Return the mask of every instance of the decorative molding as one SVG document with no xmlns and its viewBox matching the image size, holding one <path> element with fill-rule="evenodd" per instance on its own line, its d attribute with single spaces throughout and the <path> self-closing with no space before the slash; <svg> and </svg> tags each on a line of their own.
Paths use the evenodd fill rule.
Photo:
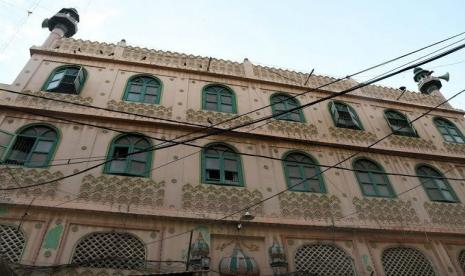
<svg viewBox="0 0 465 276">
<path fill-rule="evenodd" d="M 146 179 L 138 177 L 112 176 L 106 175 L 96 177 L 92 175 L 86 175 L 80 188 L 79 199 L 88 202 L 96 202 L 110 205 L 115 204 L 138 205 L 159 207 L 164 205 L 165 185 L 164 181 L 158 182 L 158 183 L 150 179 Z"/>
<path fill-rule="evenodd" d="M 341 139 L 354 141 L 359 142 L 373 142 L 377 140 L 377 138 L 375 134 L 371 132 L 360 130 L 356 130 L 345 128 L 334 127 L 330 127 L 329 130 L 331 136 L 337 139 Z"/>
<path fill-rule="evenodd" d="M 413 148 L 417 149 L 433 151 L 437 150 L 437 148 L 431 140 L 426 140 L 421 138 L 398 135 L 391 135 L 388 139 L 389 143 L 394 146 L 397 146 L 405 148 Z"/>
<path fill-rule="evenodd" d="M 182 209 L 208 213 L 230 213 L 235 212 L 247 207 L 249 205 L 261 201 L 263 197 L 262 193 L 257 190 L 251 191 L 243 187 L 228 187 L 209 184 L 201 184 L 194 186 L 187 184 L 182 187 L 183 194 L 182 199 L 183 205 Z M 262 204 L 256 206 L 253 211 L 255 215 L 263 215 L 263 207 Z"/>
<path fill-rule="evenodd" d="M 202 110 L 198 110 L 188 109 L 186 113 L 186 117 L 187 121 L 192 122 L 203 124 L 207 126 L 221 122 L 227 120 L 231 121 L 218 125 L 220 127 L 232 127 L 252 121 L 252 118 L 246 115 L 233 120 L 230 119 L 238 115 L 237 114 L 220 112 Z"/>
<path fill-rule="evenodd" d="M 274 68 L 251 64 L 252 68 L 251 75 L 246 75 L 245 71 L 247 66 L 246 62 L 240 63 L 221 59 L 191 55 L 180 53 L 143 48 L 137 47 L 125 46 L 125 43 L 113 44 L 69 38 L 63 38 L 56 40 L 49 48 L 37 47 L 32 47 L 32 50 L 45 50 L 59 53 L 76 54 L 101 58 L 126 61 L 144 64 L 156 65 L 160 66 L 204 72 L 208 69 L 208 72 L 240 77 L 252 77 L 256 79 L 278 83 L 309 87 L 317 87 L 332 82 L 337 79 L 332 77 L 312 74 L 309 79 L 309 73 L 298 72 L 279 68 Z M 427 95 L 410 91 L 406 91 L 400 100 L 397 99 L 402 91 L 398 89 L 374 85 L 370 85 L 357 90 L 355 94 L 366 96 L 371 98 L 405 102 L 413 104 L 420 104 L 430 106 L 434 106 L 438 104 L 442 101 L 441 97 L 437 95 Z M 351 79 L 339 81 L 325 87 L 325 90 L 337 92 L 350 88 L 358 84 L 355 80 Z M 443 108 L 457 110 L 452 107 L 444 104 Z"/>
<path fill-rule="evenodd" d="M 342 216 L 340 202 L 339 198 L 334 195 L 328 196 L 330 195 L 302 192 L 294 192 L 288 191 L 279 195 L 281 211 L 282 216 L 287 218 L 304 219 L 306 220 L 311 219 L 328 220 L 341 218 Z"/>
<path fill-rule="evenodd" d="M 107 103 L 107 108 L 117 111 L 121 111 L 133 113 L 143 115 L 160 117 L 166 119 L 170 119 L 172 116 L 172 107 L 167 107 L 160 105 L 155 104 L 137 103 L 136 102 L 118 101 L 112 100 Z"/>
<path fill-rule="evenodd" d="M 433 223 L 440 224 L 444 224 L 465 226 L 465 205 L 458 203 L 451 203 L 429 202 L 425 202 L 424 206 L 427 212 Z"/>
<path fill-rule="evenodd" d="M 53 172 L 46 169 L 28 168 L 21 168 L 1 166 L 0 169 L 0 185 L 2 188 L 13 187 L 18 187 L 18 184 L 23 186 L 50 181 L 65 176 L 61 171 Z M 3 191 L 9 196 L 16 195 L 16 197 L 31 197 L 54 198 L 56 194 L 57 182 L 53 182 L 46 185 L 42 185 L 27 189 L 23 189 L 8 191 Z"/>
<path fill-rule="evenodd" d="M 81 104 L 86 105 L 90 105 L 94 102 L 92 97 L 83 97 L 79 95 L 51 92 L 42 92 L 40 91 L 36 92 L 26 91 L 21 92 L 29 94 L 35 95 L 52 99 L 52 100 L 49 100 L 32 96 L 20 95 L 16 98 L 16 102 L 25 104 L 33 106 L 64 106 L 71 107 L 69 106 L 75 107 L 75 105 L 54 101 L 53 100 L 61 100 Z"/>
<path fill-rule="evenodd" d="M 386 222 L 405 223 L 415 222 L 416 223 L 421 222 L 415 210 L 412 205 L 411 201 L 405 200 L 396 199 L 376 198 L 371 198 L 365 197 L 361 199 L 355 196 L 352 201 L 356 209 L 358 218 L 362 220 L 380 221 L 384 223 Z"/>
<path fill-rule="evenodd" d="M 275 131 L 294 136 L 297 135 L 303 138 L 308 138 L 316 136 L 318 134 L 317 127 L 312 124 L 308 124 L 300 122 L 287 121 L 283 120 L 273 120 L 267 124 L 267 128 L 271 131 Z"/>
<path fill-rule="evenodd" d="M 260 250 L 260 246 L 249 241 L 250 242 L 245 242 L 248 240 L 241 237 L 240 236 L 227 241 L 226 241 L 217 245 L 218 246 L 214 249 L 217 250 L 222 251 L 228 247 L 234 244 L 237 245 L 242 246 L 246 248 L 250 251 L 255 252 L 253 251 L 258 251 Z"/>
<path fill-rule="evenodd" d="M 400 89 L 398 89 L 376 85 L 371 85 L 366 87 L 361 88 L 361 94 L 367 96 L 374 98 L 381 99 L 393 100 L 397 101 L 410 103 L 415 104 L 420 104 L 430 106 L 435 106 L 441 103 L 444 99 L 437 95 L 431 94 L 429 95 L 411 91 L 405 91 L 402 96 L 398 101 L 398 99 L 402 92 Z M 454 109 L 449 106 L 443 106 L 443 108 L 447 108 Z"/>
<path fill-rule="evenodd" d="M 447 152 L 455 154 L 464 154 L 465 156 L 465 144 L 454 143 L 444 142 L 443 143 L 444 147 L 447 151 Z"/>
</svg>

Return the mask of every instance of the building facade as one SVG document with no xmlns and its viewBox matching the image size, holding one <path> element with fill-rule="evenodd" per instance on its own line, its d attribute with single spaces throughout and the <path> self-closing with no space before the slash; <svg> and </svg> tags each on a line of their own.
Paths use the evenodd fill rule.
<svg viewBox="0 0 465 276">
<path fill-rule="evenodd" d="M 75 10 L 65 9 L 46 22 L 52 33 L 42 46 L 30 47 L 31 58 L 11 85 L 0 84 L 0 127 L 1 189 L 0 228 L 1 256 L 19 273 L 70 275 L 121 275 L 186 271 L 200 270 L 209 275 L 280 275 L 296 272 L 318 275 L 465 275 L 465 113 L 445 103 L 418 120 L 414 119 L 444 101 L 438 80 L 424 70 L 414 72 L 422 93 L 371 85 L 342 96 L 287 113 L 282 112 L 358 85 L 350 78 L 294 98 L 297 94 L 330 82 L 333 78 L 253 65 L 247 58 L 242 63 L 128 46 L 125 41 L 112 44 L 71 39 L 79 18 Z M 272 119 L 216 134 L 217 130 L 241 125 L 271 114 L 278 115 Z M 327 171 L 328 167 L 354 154 L 353 158 Z M 371 145 L 391 132 L 395 133 L 375 145 Z M 423 90 L 425 84 L 434 88 Z"/>
</svg>

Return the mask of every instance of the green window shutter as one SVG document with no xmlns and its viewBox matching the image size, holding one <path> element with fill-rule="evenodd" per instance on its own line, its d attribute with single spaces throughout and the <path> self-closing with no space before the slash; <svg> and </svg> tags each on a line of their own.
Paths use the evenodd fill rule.
<svg viewBox="0 0 465 276">
<path fill-rule="evenodd" d="M 316 162 L 310 157 L 305 154 L 301 153 L 291 153 L 286 156 L 283 162 L 283 167 L 287 185 L 289 190 L 293 191 L 306 192 L 312 192 L 323 193 L 326 191 L 322 176 L 321 176 L 319 167 Z"/>
<path fill-rule="evenodd" d="M 58 135 L 55 130 L 45 125 L 33 125 L 26 128 L 16 135 L 16 138 L 8 151 L 8 154 L 5 158 L 5 162 L 10 164 L 21 165 L 28 167 L 46 167 L 52 158 L 58 143 Z"/>
<path fill-rule="evenodd" d="M 74 81 L 74 83 L 75 93 L 79 93 L 80 90 L 84 82 L 85 78 L 85 73 L 83 67 L 80 67 L 79 71 L 78 72 Z"/>
<path fill-rule="evenodd" d="M 458 202 L 459 200 L 457 196 L 450 185 L 446 179 L 438 178 L 444 175 L 437 170 L 431 167 L 426 165 L 422 165 L 416 169 L 416 172 L 424 189 L 431 201 L 452 202 Z"/>
<path fill-rule="evenodd" d="M 330 104 L 330 108 L 331 112 L 334 122 L 335 126 L 338 126 L 339 122 L 339 115 L 336 105 L 336 104 L 338 104 L 333 101 L 331 101 Z"/>
<path fill-rule="evenodd" d="M 0 130 L 0 163 L 2 163 L 6 157 L 6 155 L 14 140 L 15 136 L 15 134 L 2 130 Z"/>
<path fill-rule="evenodd" d="M 348 107 L 348 110 L 350 114 L 352 121 L 356 128 L 361 129 L 362 129 L 362 127 L 361 122 L 360 122 L 357 114 L 356 114 L 355 110 L 354 110 L 350 107 Z"/>
<path fill-rule="evenodd" d="M 353 166 L 356 171 L 355 172 L 356 177 L 362 191 L 365 196 L 384 197 L 395 197 L 394 191 L 387 176 L 386 176 L 384 171 L 382 167 L 375 163 L 367 159 L 359 159 L 354 162 Z"/>
<path fill-rule="evenodd" d="M 151 152 L 152 146 L 151 144 L 144 136 L 135 134 L 128 134 L 119 137 L 112 142 L 109 153 L 107 157 L 108 162 L 106 164 L 104 171 L 109 174 L 113 174 L 131 176 L 137 176 L 144 177 L 150 175 L 150 172 L 152 156 Z M 148 151 L 142 152 L 144 150 Z"/>
<path fill-rule="evenodd" d="M 201 167 L 202 171 L 202 181 L 205 183 L 238 186 L 243 186 L 243 177 L 241 160 L 239 155 L 229 147 L 219 144 L 209 146 L 202 151 L 201 159 L 202 165 Z"/>
<path fill-rule="evenodd" d="M 160 103 L 162 84 L 159 80 L 153 77 L 149 76 L 135 76 L 128 80 L 125 90 L 123 98 L 126 101 L 139 102 L 143 103 L 156 104 Z"/>
<path fill-rule="evenodd" d="M 235 93 L 229 88 L 218 85 L 209 85 L 203 89 L 202 94 L 202 109 L 207 110 L 219 112 L 230 113 L 237 113 Z"/>
</svg>

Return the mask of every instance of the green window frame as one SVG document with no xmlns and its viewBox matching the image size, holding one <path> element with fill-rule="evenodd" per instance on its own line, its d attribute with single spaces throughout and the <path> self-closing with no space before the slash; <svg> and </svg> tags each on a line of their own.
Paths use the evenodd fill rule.
<svg viewBox="0 0 465 276">
<path fill-rule="evenodd" d="M 286 94 L 279 93 L 277 94 L 273 94 L 270 98 L 270 102 L 272 110 L 272 115 L 277 115 L 274 119 L 282 120 L 298 122 L 305 122 L 305 118 L 303 114 L 302 109 L 298 109 L 281 115 L 278 115 L 294 108 L 300 107 L 300 104 L 298 100 Z"/>
<path fill-rule="evenodd" d="M 465 143 L 465 137 L 462 133 L 457 127 L 457 126 L 448 120 L 443 118 L 436 118 L 435 117 L 434 122 L 438 130 L 441 134 L 446 142 L 454 143 L 463 144 Z"/>
<path fill-rule="evenodd" d="M 3 161 L 6 156 L 8 151 L 14 140 L 15 136 L 15 134 L 5 131 L 0 129 L 0 163 L 3 162 Z"/>
<path fill-rule="evenodd" d="M 208 85 L 202 89 L 202 109 L 205 110 L 220 112 L 229 113 L 237 113 L 237 109 L 236 98 L 235 93 L 228 87 L 221 85 Z"/>
<path fill-rule="evenodd" d="M 386 120 L 392 131 L 395 135 L 407 136 L 414 137 L 418 137 L 418 135 L 415 129 L 410 121 L 407 117 L 406 115 L 405 115 L 400 112 L 393 110 L 387 110 L 384 112 Z"/>
<path fill-rule="evenodd" d="M 46 125 L 39 124 L 35 125 L 31 125 L 21 128 L 15 136 L 13 141 L 4 160 L 6 164 L 18 165 L 28 167 L 47 167 L 52 159 L 59 141 L 59 136 L 57 130 L 53 127 Z"/>
<path fill-rule="evenodd" d="M 416 169 L 416 173 L 426 193 L 431 201 L 448 202 L 452 203 L 459 202 L 459 200 L 457 196 L 447 180 L 448 179 L 442 179 L 437 177 L 444 177 L 444 175 L 438 170 L 428 165 L 419 165 Z"/>
<path fill-rule="evenodd" d="M 366 158 L 360 158 L 353 161 L 353 166 L 356 177 L 363 195 L 371 197 L 378 197 L 393 198 L 395 197 L 395 193 L 389 180 L 382 166 L 375 162 Z"/>
<path fill-rule="evenodd" d="M 66 66 L 61 66 L 55 69 L 50 75 L 45 83 L 42 88 L 43 91 L 60 93 L 69 94 L 80 94 L 83 87 L 87 78 L 87 72 L 83 66 L 75 65 L 68 65 Z"/>
<path fill-rule="evenodd" d="M 329 104 L 329 108 L 335 127 L 354 129 L 355 130 L 364 130 L 363 126 L 355 110 L 349 105 L 345 103 L 338 101 L 331 101 Z"/>
<path fill-rule="evenodd" d="M 158 79 L 152 76 L 144 75 L 138 75 L 129 79 L 126 86 L 123 98 L 123 100 L 127 101 L 144 103 L 155 104 L 159 104 L 161 99 L 162 87 L 162 82 Z"/>
<path fill-rule="evenodd" d="M 231 146 L 220 143 L 216 143 L 206 146 L 202 151 L 201 158 L 202 182 L 204 183 L 225 185 L 232 186 L 244 186 L 241 157 Z"/>
<path fill-rule="evenodd" d="M 326 191 L 324 181 L 320 169 L 318 162 L 313 158 L 307 154 L 300 152 L 290 152 L 285 155 L 282 163 L 287 186 L 290 191 L 305 192 L 325 193 Z"/>
<path fill-rule="evenodd" d="M 116 137 L 111 143 L 105 166 L 104 173 L 128 176 L 148 177 L 151 171 L 152 155 L 152 144 L 144 135 L 138 134 L 125 134 Z M 133 154 L 133 153 L 145 150 L 149 151 Z"/>
</svg>

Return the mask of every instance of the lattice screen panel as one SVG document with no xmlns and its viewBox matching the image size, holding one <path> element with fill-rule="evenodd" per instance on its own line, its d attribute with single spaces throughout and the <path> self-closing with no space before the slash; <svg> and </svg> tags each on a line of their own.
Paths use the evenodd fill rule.
<svg viewBox="0 0 465 276">
<path fill-rule="evenodd" d="M 435 273 L 431 264 L 427 258 L 423 254 L 417 250 L 412 248 L 400 247 L 396 247 L 394 248 L 390 248 L 385 250 L 382 255 L 382 263 L 387 276 L 391 275 L 400 276 L 420 275 L 425 276 L 434 276 Z"/>
<path fill-rule="evenodd" d="M 295 263 L 296 271 L 308 273 L 312 275 L 355 275 L 354 268 L 350 257 L 342 250 L 332 245 L 317 244 L 315 245 L 307 245 L 298 249 L 295 255 Z"/>
<path fill-rule="evenodd" d="M 0 225 L 0 256 L 10 262 L 16 263 L 20 261 L 19 260 L 23 251 L 25 244 L 25 239 L 23 235 L 17 228 L 17 227 L 5 225 Z"/>
<path fill-rule="evenodd" d="M 463 271 L 465 272 L 465 250 L 462 250 L 459 255 L 458 259 L 459 263 L 460 264 Z"/>
<path fill-rule="evenodd" d="M 145 248 L 143 243 L 137 238 L 130 234 L 126 233 L 106 232 L 108 233 L 95 233 L 88 236 L 79 242 L 76 248 L 71 262 L 84 267 L 106 268 L 123 269 L 135 269 L 144 267 L 145 261 Z"/>
</svg>

